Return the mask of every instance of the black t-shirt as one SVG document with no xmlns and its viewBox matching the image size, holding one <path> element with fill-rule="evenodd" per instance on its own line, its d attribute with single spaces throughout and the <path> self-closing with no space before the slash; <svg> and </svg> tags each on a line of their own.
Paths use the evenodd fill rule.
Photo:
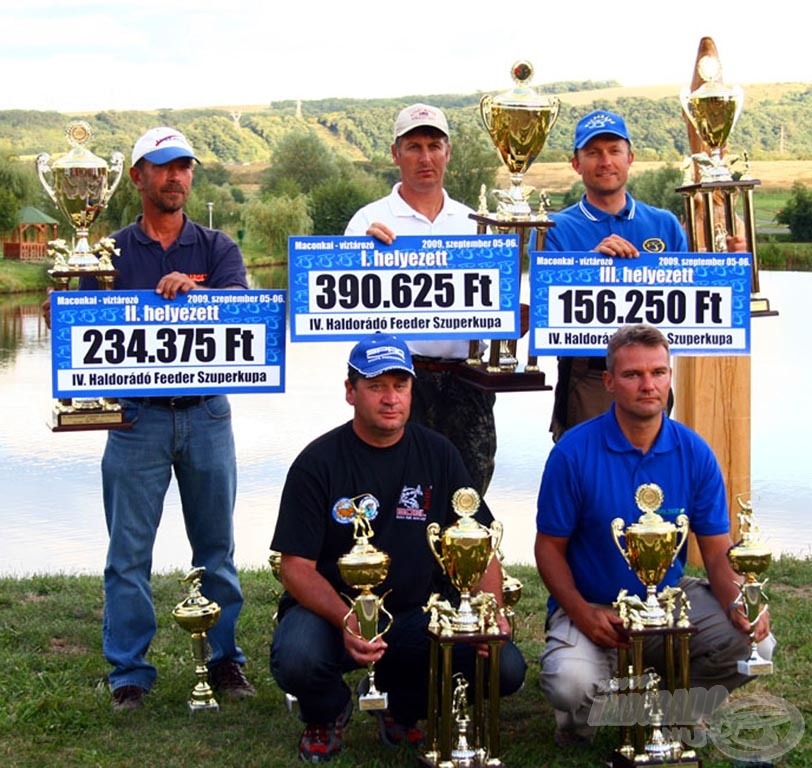
<svg viewBox="0 0 812 768">
<path fill-rule="evenodd" d="M 318 570 L 339 593 L 352 593 L 339 574 L 337 562 L 354 545 L 353 526 L 334 509 L 343 500 L 371 494 L 379 503 L 378 515 L 370 521 L 374 534 L 369 543 L 391 556 L 388 577 L 374 592 L 381 594 L 391 590 L 385 601 L 386 608 L 393 613 L 424 605 L 432 591 L 444 592 L 442 572 L 431 552 L 426 537 L 426 527 L 432 521 L 444 528 L 460 519 L 451 508 L 451 497 L 458 488 L 471 486 L 470 477 L 456 448 L 443 436 L 418 424 L 406 423 L 404 437 L 395 445 L 385 448 L 373 447 L 358 438 L 349 422 L 318 438 L 304 449 L 291 466 L 284 487 L 271 549 L 316 561 Z M 488 527 L 494 518 L 483 500 L 475 519 Z"/>
</svg>

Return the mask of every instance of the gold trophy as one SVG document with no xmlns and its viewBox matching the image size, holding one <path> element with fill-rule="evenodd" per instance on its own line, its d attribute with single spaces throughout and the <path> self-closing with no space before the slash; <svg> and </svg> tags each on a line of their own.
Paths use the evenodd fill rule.
<svg viewBox="0 0 812 768">
<path fill-rule="evenodd" d="M 739 596 L 735 602 L 738 610 L 747 617 L 751 628 L 750 632 L 751 642 L 749 659 L 738 661 L 737 672 L 750 676 L 773 673 L 773 662 L 760 656 L 754 637 L 755 626 L 768 609 L 767 597 L 764 591 L 768 578 L 759 581 L 771 564 L 771 552 L 759 540 L 759 529 L 755 522 L 751 504 L 743 501 L 737 496 L 740 509 L 739 514 L 741 540 L 728 551 L 728 558 L 734 571 L 743 577 Z"/>
<path fill-rule="evenodd" d="M 67 124 L 66 135 L 71 150 L 53 162 L 47 153 L 39 154 L 36 162 L 39 179 L 45 191 L 76 232 L 72 246 L 61 239 L 49 242 L 48 254 L 54 258 L 54 265 L 49 274 L 56 290 L 68 290 L 71 279 L 91 275 L 96 278 L 101 289 L 112 290 L 116 273 L 111 258 L 119 254 L 112 239 L 104 238 L 91 247 L 88 240 L 89 229 L 107 205 L 122 177 L 124 157 L 120 151 L 112 153 L 109 164 L 84 146 L 92 136 L 91 126 L 86 121 L 78 120 Z M 49 426 L 54 431 L 121 428 L 126 426 L 120 406 L 114 398 L 67 398 L 55 402 Z"/>
<path fill-rule="evenodd" d="M 282 585 L 281 572 L 281 566 L 282 554 L 272 549 L 269 555 L 269 565 L 274 579 L 278 584 Z M 294 713 L 298 711 L 298 698 L 290 693 L 285 692 L 285 703 L 288 710 Z M 281 596 L 281 592 L 277 588 L 271 587 L 271 591 L 274 599 L 278 602 Z M 278 610 L 273 613 L 272 621 L 275 626 L 278 620 Z"/>
<path fill-rule="evenodd" d="M 741 114 L 744 98 L 741 86 L 727 86 L 722 81 L 721 63 L 717 57 L 712 55 L 704 55 L 697 64 L 697 72 L 703 82 L 695 89 L 683 88 L 680 94 L 680 98 L 683 110 L 700 137 L 708 148 L 711 154 L 699 153 L 693 156 L 700 169 L 700 177 L 703 182 L 732 181 L 729 160 L 722 155 L 730 133 Z"/>
<path fill-rule="evenodd" d="M 172 615 L 181 628 L 190 633 L 195 664 L 195 671 L 198 681 L 192 691 L 188 704 L 191 713 L 204 710 L 213 711 L 219 710 L 219 705 L 208 682 L 208 673 L 207 662 L 210 656 L 206 632 L 218 622 L 221 611 L 220 606 L 215 602 L 209 600 L 201 594 L 200 587 L 205 568 L 201 567 L 193 569 L 181 582 L 189 585 L 189 595 L 173 609 Z"/>
<path fill-rule="evenodd" d="M 441 531 L 438 523 L 432 521 L 426 529 L 428 543 L 433 555 L 460 594 L 460 603 L 449 618 L 451 631 L 457 633 L 476 633 L 482 631 L 483 618 L 482 613 L 491 609 L 487 601 L 479 601 L 483 611 L 475 611 L 472 602 L 471 591 L 479 582 L 484 574 L 493 555 L 498 550 L 504 530 L 500 522 L 494 521 L 488 529 L 473 519 L 480 505 L 480 495 L 472 488 L 460 488 L 452 496 L 452 507 L 460 519 L 454 524 Z"/>
<path fill-rule="evenodd" d="M 664 497 L 662 489 L 654 483 L 640 485 L 635 492 L 635 503 L 643 513 L 636 523 L 626 525 L 622 518 L 615 518 L 611 524 L 613 540 L 624 559 L 646 587 L 647 594 L 644 606 L 636 606 L 635 617 L 644 627 L 662 627 L 669 623 L 670 617 L 663 608 L 657 594 L 657 587 L 676 558 L 687 538 L 689 526 L 688 516 L 680 513 L 676 520 L 676 525 L 665 521 L 656 511 L 662 505 Z M 620 544 L 620 536 L 625 537 L 626 551 Z"/>
<path fill-rule="evenodd" d="M 383 583 L 387 576 L 390 562 L 389 555 L 370 544 L 369 540 L 374 535 L 369 521 L 377 517 L 379 505 L 377 500 L 368 493 L 351 499 L 344 499 L 336 505 L 336 518 L 353 524 L 355 543 L 350 551 L 338 559 L 338 567 L 342 577 L 349 586 L 361 591 L 355 598 L 344 596 L 350 604 L 350 609 L 344 618 L 344 625 L 348 632 L 362 639 L 373 642 L 382 636 L 392 625 L 392 616 L 383 605 L 383 598 L 373 593 L 372 589 Z M 368 665 L 368 690 L 359 696 L 359 710 L 382 710 L 388 708 L 388 695 L 376 689 L 374 663 Z M 356 632 L 350 627 L 349 618 L 354 615 L 357 619 L 360 631 Z M 381 614 L 388 620 L 383 629 L 379 629 Z"/>
<path fill-rule="evenodd" d="M 503 162 L 508 168 L 511 184 L 509 189 L 494 192 L 499 202 L 497 217 L 510 220 L 531 220 L 532 214 L 528 199 L 533 189 L 524 185 L 524 176 L 542 149 L 559 113 L 560 103 L 556 96 L 546 96 L 538 93 L 529 85 L 534 72 L 531 62 L 518 60 L 510 70 L 515 85 L 513 89 L 495 96 L 485 95 L 480 102 L 480 114 L 485 127 Z"/>
</svg>

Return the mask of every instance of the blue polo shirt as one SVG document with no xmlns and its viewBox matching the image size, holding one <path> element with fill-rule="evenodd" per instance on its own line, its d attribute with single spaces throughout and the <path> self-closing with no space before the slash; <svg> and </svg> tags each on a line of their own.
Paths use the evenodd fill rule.
<svg viewBox="0 0 812 768">
<path fill-rule="evenodd" d="M 634 501 L 635 490 L 643 483 L 655 483 L 664 491 L 664 501 L 657 513 L 672 524 L 681 512 L 689 516 L 690 530 L 699 535 L 714 535 L 729 532 L 729 522 L 725 489 L 720 467 L 710 447 L 698 434 L 663 414 L 662 426 L 653 446 L 646 454 L 630 444 L 618 425 L 613 404 L 608 412 L 574 427 L 565 433 L 549 454 L 540 485 L 537 508 L 537 531 L 551 536 L 568 538 L 567 559 L 579 591 L 586 601 L 605 604 L 614 602 L 621 588 L 643 597 L 646 589 L 621 556 L 612 538 L 611 521 L 620 516 L 627 524 L 636 522 L 642 513 Z M 687 545 L 659 587 L 675 585 L 683 573 Z M 558 603 L 551 597 L 547 606 L 552 613 Z"/>
<path fill-rule="evenodd" d="M 550 216 L 556 225 L 547 231 L 544 251 L 591 251 L 606 237 L 612 234 L 619 235 L 633 244 L 642 252 L 687 252 L 688 248 L 685 232 L 677 217 L 671 212 L 635 200 L 630 194 L 626 193 L 626 206 L 616 214 L 611 214 L 592 206 L 584 195 L 579 202 Z M 533 230 L 530 245 L 531 250 L 535 249 L 535 230 Z"/>
</svg>

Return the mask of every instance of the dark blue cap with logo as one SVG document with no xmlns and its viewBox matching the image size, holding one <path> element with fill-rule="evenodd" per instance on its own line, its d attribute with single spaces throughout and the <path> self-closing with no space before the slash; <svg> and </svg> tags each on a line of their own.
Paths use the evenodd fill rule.
<svg viewBox="0 0 812 768">
<path fill-rule="evenodd" d="M 619 115 L 605 110 L 598 110 L 590 113 L 583 117 L 576 125 L 574 147 L 576 151 L 583 148 L 592 138 L 601 135 L 611 135 L 631 142 L 625 122 Z"/>
<path fill-rule="evenodd" d="M 351 351 L 348 364 L 364 378 L 373 378 L 384 373 L 400 371 L 415 376 L 410 352 L 404 341 L 395 336 L 378 332 L 358 342 Z"/>
</svg>

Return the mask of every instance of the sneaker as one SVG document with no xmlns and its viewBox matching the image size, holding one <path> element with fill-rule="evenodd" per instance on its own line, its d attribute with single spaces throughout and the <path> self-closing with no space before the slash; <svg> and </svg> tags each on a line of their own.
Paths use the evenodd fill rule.
<svg viewBox="0 0 812 768">
<path fill-rule="evenodd" d="M 241 700 L 255 695 L 256 691 L 254 687 L 247 679 L 240 664 L 232 661 L 221 661 L 209 668 L 209 683 L 215 691 L 223 694 L 233 700 Z"/>
<path fill-rule="evenodd" d="M 349 699 L 347 705 L 336 721 L 325 724 L 307 724 L 300 739 L 299 746 L 299 756 L 305 763 L 320 763 L 327 762 L 343 750 L 343 730 L 349 721 L 352 711 L 352 699 Z"/>
<path fill-rule="evenodd" d="M 112 705 L 114 711 L 127 711 L 136 710 L 142 707 L 148 690 L 135 685 L 124 685 L 113 690 L 112 695 L 113 700 Z"/>
<path fill-rule="evenodd" d="M 389 746 L 396 747 L 404 743 L 414 747 L 420 747 L 425 741 L 425 732 L 415 724 L 405 725 L 394 720 L 389 710 L 370 710 L 369 714 L 373 715 L 378 721 L 379 735 L 382 742 Z"/>
</svg>

